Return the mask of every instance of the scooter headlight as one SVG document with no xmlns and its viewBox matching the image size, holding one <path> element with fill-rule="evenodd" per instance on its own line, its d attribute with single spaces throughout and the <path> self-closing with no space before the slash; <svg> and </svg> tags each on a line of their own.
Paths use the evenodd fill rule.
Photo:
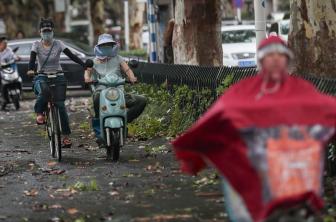
<svg viewBox="0 0 336 222">
<path fill-rule="evenodd" d="M 106 94 L 106 98 L 112 101 L 114 101 L 118 99 L 120 95 L 118 90 L 116 89 L 111 89 L 107 91 Z"/>
</svg>

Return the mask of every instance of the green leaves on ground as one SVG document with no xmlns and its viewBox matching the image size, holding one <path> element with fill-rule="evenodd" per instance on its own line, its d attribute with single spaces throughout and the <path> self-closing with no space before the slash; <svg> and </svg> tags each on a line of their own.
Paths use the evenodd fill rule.
<svg viewBox="0 0 336 222">
<path fill-rule="evenodd" d="M 75 185 L 70 186 L 70 189 L 73 189 L 77 191 L 99 191 L 99 187 L 96 181 L 97 180 L 91 180 L 91 181 L 87 183 L 81 182 L 79 181 L 74 184 Z"/>
<path fill-rule="evenodd" d="M 85 122 L 82 122 L 79 126 L 80 129 L 85 132 L 91 132 L 91 127 L 89 122 L 87 121 L 83 121 Z"/>
</svg>

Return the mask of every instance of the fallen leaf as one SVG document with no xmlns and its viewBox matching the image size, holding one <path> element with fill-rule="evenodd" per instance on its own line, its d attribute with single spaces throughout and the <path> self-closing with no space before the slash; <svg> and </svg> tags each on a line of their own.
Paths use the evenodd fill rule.
<svg viewBox="0 0 336 222">
<path fill-rule="evenodd" d="M 42 170 L 42 172 L 47 173 L 53 175 L 58 175 L 62 174 L 66 172 L 65 170 L 55 169 L 46 169 Z"/>
<path fill-rule="evenodd" d="M 62 220 L 61 219 L 57 217 L 53 217 L 52 219 L 51 217 L 51 222 L 61 222 Z"/>
<path fill-rule="evenodd" d="M 35 189 L 31 189 L 30 191 L 26 190 L 24 192 L 25 195 L 28 196 L 36 196 L 38 193 L 39 192 Z"/>
<path fill-rule="evenodd" d="M 8 217 L 4 215 L 0 215 L 0 220 L 6 220 Z"/>
<path fill-rule="evenodd" d="M 77 193 L 77 191 L 73 189 L 67 188 L 69 189 L 58 189 L 54 192 L 57 194 L 61 195 L 63 197 L 69 197 L 76 193 Z"/>
<path fill-rule="evenodd" d="M 200 192 L 196 193 L 196 196 L 208 198 L 219 198 L 223 196 L 222 193 L 218 192 Z"/>
<path fill-rule="evenodd" d="M 48 205 L 44 204 L 35 204 L 32 209 L 34 211 L 44 211 L 48 210 Z"/>
<path fill-rule="evenodd" d="M 72 215 L 78 213 L 78 210 L 75 208 L 69 208 L 67 211 L 68 213 Z"/>
<path fill-rule="evenodd" d="M 118 196 L 120 194 L 116 191 L 113 191 L 108 193 L 112 196 Z"/>
<path fill-rule="evenodd" d="M 51 209 L 60 209 L 63 207 L 59 204 L 55 204 L 48 207 Z"/>
<path fill-rule="evenodd" d="M 174 221 L 178 220 L 187 221 L 185 220 L 191 221 L 189 220 L 193 218 L 192 217 L 191 215 L 186 215 L 186 214 L 184 215 L 157 215 L 152 217 L 148 217 L 136 218 L 133 220 L 136 222 L 157 222 L 170 221 Z"/>
<path fill-rule="evenodd" d="M 57 165 L 57 162 L 53 161 L 48 161 L 47 165 L 49 166 L 53 166 Z"/>
</svg>

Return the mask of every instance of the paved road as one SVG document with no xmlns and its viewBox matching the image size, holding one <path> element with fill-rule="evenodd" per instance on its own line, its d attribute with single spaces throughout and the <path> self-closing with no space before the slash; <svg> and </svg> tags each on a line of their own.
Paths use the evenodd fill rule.
<svg viewBox="0 0 336 222">
<path fill-rule="evenodd" d="M 104 150 L 98 149 L 89 133 L 86 107 L 88 99 L 82 98 L 76 98 L 69 104 L 70 110 L 71 126 L 73 130 L 74 144 L 72 148 L 64 150 L 64 159 L 62 163 L 56 163 L 51 159 L 45 133 L 41 127 L 35 126 L 33 117 L 31 113 L 32 101 L 24 102 L 22 110 L 18 112 L 0 113 L 0 193 L 1 197 L 0 214 L 0 221 L 70 221 L 82 222 L 107 221 L 225 221 L 222 198 L 218 189 L 218 180 L 212 172 L 208 171 L 197 177 L 191 177 L 180 174 L 179 170 L 166 139 L 157 139 L 149 141 L 137 142 L 129 141 L 127 146 L 123 149 L 120 162 L 116 163 L 107 162 L 104 158 Z"/>
</svg>

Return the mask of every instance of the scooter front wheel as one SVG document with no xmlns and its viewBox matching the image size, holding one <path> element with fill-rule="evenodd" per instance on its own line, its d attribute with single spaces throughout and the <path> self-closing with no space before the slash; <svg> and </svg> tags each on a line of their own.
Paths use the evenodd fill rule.
<svg viewBox="0 0 336 222">
<path fill-rule="evenodd" d="M 106 150 L 107 160 L 117 161 L 119 160 L 120 152 L 120 129 L 114 129 L 106 128 L 106 137 L 108 141 L 107 142 Z"/>
<path fill-rule="evenodd" d="M 13 95 L 12 99 L 16 110 L 19 110 L 20 108 L 20 96 L 18 94 L 14 94 L 16 95 Z"/>
</svg>

